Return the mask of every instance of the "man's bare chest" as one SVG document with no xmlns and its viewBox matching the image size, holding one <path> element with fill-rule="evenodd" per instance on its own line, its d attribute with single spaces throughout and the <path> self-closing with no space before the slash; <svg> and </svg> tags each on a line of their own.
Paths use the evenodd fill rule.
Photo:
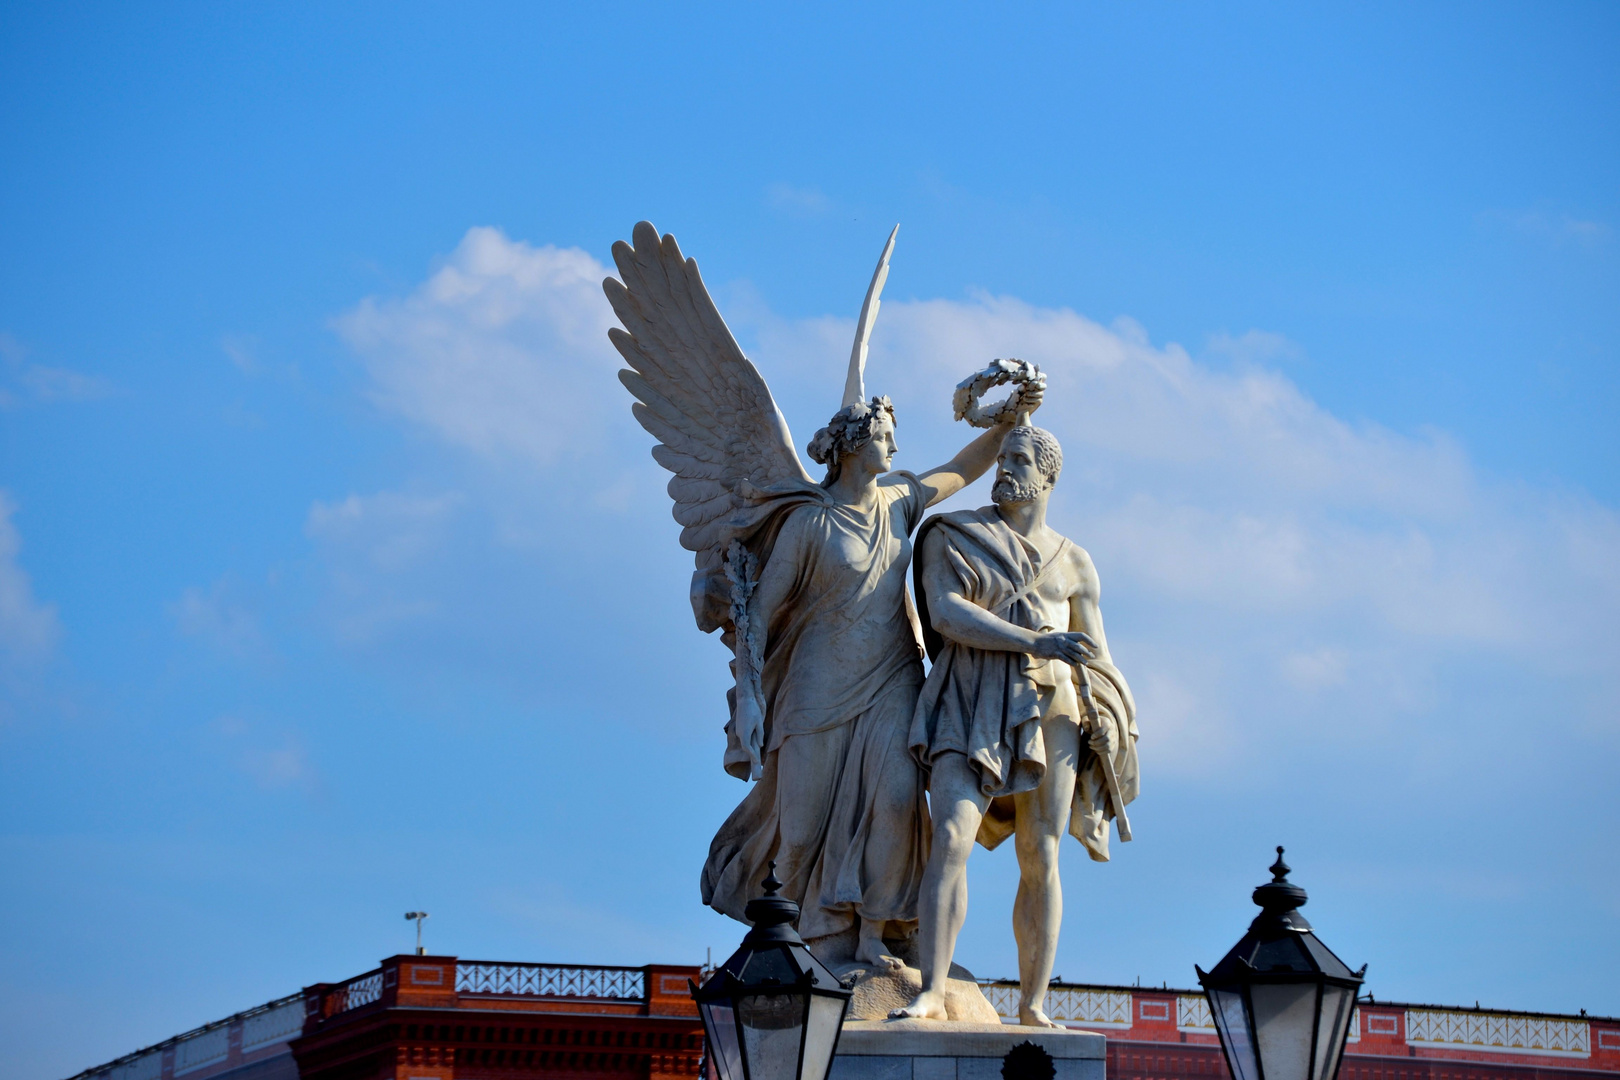
<svg viewBox="0 0 1620 1080">
<path fill-rule="evenodd" d="M 1067 542 L 1059 538 L 1059 542 L 1043 564 L 1036 572 L 1034 580 L 1025 588 L 1024 595 L 1032 611 L 1040 620 L 1044 630 L 1067 629 L 1070 601 L 1080 583 L 1071 548 Z"/>
</svg>

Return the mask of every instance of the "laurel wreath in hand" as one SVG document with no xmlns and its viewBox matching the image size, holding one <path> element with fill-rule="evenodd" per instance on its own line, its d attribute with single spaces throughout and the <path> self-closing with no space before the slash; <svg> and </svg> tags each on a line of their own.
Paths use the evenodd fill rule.
<svg viewBox="0 0 1620 1080">
<path fill-rule="evenodd" d="M 957 385 L 953 398 L 954 420 L 965 420 L 976 428 L 989 428 L 1018 413 L 1028 384 L 1045 388 L 1046 377 L 1034 363 L 1013 358 L 993 360 L 987 367 L 963 380 Z M 981 403 L 984 393 L 1007 382 L 1015 385 L 1006 400 L 986 406 Z"/>
</svg>

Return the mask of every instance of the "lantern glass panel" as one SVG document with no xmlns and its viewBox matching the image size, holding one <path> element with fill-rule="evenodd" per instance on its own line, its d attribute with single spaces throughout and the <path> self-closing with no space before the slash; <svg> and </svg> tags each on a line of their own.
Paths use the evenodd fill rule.
<svg viewBox="0 0 1620 1080">
<path fill-rule="evenodd" d="M 742 1063 L 734 1009 L 729 1003 L 715 1001 L 702 1004 L 701 1009 L 709 1042 L 710 1055 L 721 1080 L 747 1080 Z"/>
<path fill-rule="evenodd" d="M 1249 988 L 1259 1058 L 1264 1070 L 1264 1080 L 1310 1080 L 1312 1037 L 1316 1021 L 1317 987 L 1316 983 L 1281 983 L 1277 984 L 1251 984 Z"/>
<path fill-rule="evenodd" d="M 1228 1063 L 1235 1080 L 1260 1080 L 1256 1064 L 1241 989 L 1208 990 L 1206 994 L 1212 1009 L 1212 1013 L 1219 1030 L 1223 1047 L 1227 1050 L 1229 1057 Z"/>
<path fill-rule="evenodd" d="M 848 1002 L 841 998 L 813 994 L 810 1000 L 809 1013 L 804 1039 L 804 1061 L 799 1080 L 826 1080 Z"/>
<path fill-rule="evenodd" d="M 1316 1060 L 1313 1080 L 1334 1080 L 1347 1033 L 1348 1024 L 1353 1011 L 1355 991 L 1349 988 L 1327 985 L 1323 989 L 1323 994 Z"/>
<path fill-rule="evenodd" d="M 738 1001 L 738 1012 L 749 1070 L 749 1080 L 796 1080 L 800 1061 L 800 1050 L 806 1019 L 806 993 L 779 992 L 744 996 Z"/>
</svg>

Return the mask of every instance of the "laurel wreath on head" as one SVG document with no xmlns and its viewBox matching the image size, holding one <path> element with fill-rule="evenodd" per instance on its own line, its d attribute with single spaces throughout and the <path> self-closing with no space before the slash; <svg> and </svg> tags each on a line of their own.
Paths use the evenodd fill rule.
<svg viewBox="0 0 1620 1080">
<path fill-rule="evenodd" d="M 989 428 L 1018 413 L 1028 386 L 1046 387 L 1046 377 L 1036 364 L 1013 358 L 1001 359 L 997 358 L 982 370 L 966 378 L 957 385 L 953 398 L 954 420 L 965 420 L 976 428 Z M 1007 382 L 1015 385 L 1006 400 L 987 406 L 981 404 L 983 393 Z"/>
</svg>

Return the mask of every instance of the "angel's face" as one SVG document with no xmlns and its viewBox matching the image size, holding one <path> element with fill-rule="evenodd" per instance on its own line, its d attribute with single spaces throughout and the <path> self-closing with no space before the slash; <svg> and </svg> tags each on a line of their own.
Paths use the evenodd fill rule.
<svg viewBox="0 0 1620 1080">
<path fill-rule="evenodd" d="M 893 422 L 884 411 L 873 419 L 870 440 L 850 457 L 857 468 L 870 474 L 880 474 L 889 471 L 897 448 Z"/>
</svg>

